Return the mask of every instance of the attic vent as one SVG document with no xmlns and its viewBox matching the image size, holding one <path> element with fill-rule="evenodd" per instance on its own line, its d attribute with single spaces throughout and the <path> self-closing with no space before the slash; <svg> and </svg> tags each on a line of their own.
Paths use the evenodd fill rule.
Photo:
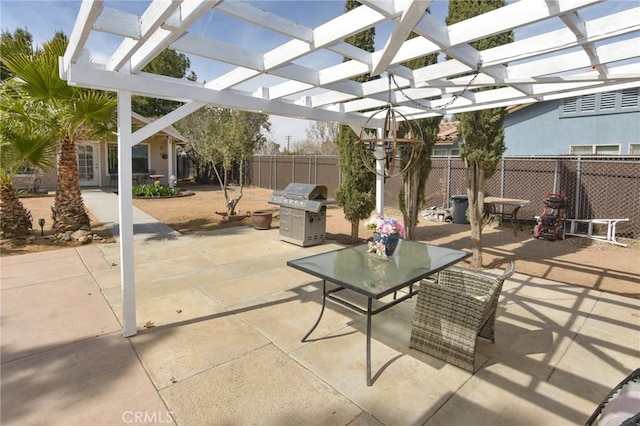
<svg viewBox="0 0 640 426">
<path fill-rule="evenodd" d="M 603 110 L 614 110 L 616 107 L 616 92 L 607 92 L 601 94 L 600 105 L 600 109 Z"/>
<path fill-rule="evenodd" d="M 567 114 L 576 113 L 577 111 L 577 98 L 573 97 L 574 98 L 565 98 L 563 104 L 563 108 L 562 112 L 563 114 Z"/>
<path fill-rule="evenodd" d="M 622 92 L 621 104 L 621 108 L 637 108 L 640 103 L 640 88 L 634 88 L 630 89 L 623 89 Z"/>
<path fill-rule="evenodd" d="M 595 94 L 588 94 L 590 95 L 585 95 L 582 97 L 581 110 L 583 112 L 588 112 L 595 111 L 596 103 L 596 99 Z"/>
</svg>

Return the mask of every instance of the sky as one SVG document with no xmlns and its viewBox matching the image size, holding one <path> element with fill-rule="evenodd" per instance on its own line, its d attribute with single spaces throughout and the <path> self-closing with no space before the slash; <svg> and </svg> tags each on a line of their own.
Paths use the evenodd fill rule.
<svg viewBox="0 0 640 426">
<path fill-rule="evenodd" d="M 12 32 L 17 28 L 26 28 L 33 36 L 35 43 L 39 45 L 51 39 L 57 30 L 62 30 L 65 34 L 70 35 L 81 3 L 79 0 L 71 1 L 48 1 L 0 0 L 0 28 Z M 263 34 L 256 34 L 255 29 L 238 20 L 211 10 L 206 17 L 188 30 L 197 34 L 210 35 L 238 43 L 266 51 L 286 41 L 283 36 L 273 35 L 266 40 Z M 252 3 L 258 7 L 274 12 L 297 22 L 313 27 L 317 26 L 325 21 L 341 14 L 344 7 L 344 0 L 326 0 L 322 1 L 256 1 Z M 271 140 L 285 148 L 289 136 L 292 144 L 305 138 L 305 131 L 309 125 L 309 121 L 271 115 L 270 120 L 272 125 Z M 88 43 L 94 60 L 99 63 L 104 63 L 120 42 L 119 38 L 105 34 L 96 34 Z M 197 74 L 199 81 L 206 81 L 229 70 L 223 66 L 211 71 L 211 62 L 195 57 L 190 57 L 192 70 Z M 147 2 L 141 1 L 105 1 L 105 6 L 114 8 L 141 15 L 146 8 Z M 327 60 L 327 58 L 315 58 L 318 62 Z M 332 58 L 333 61 L 341 61 L 341 58 Z M 291 7 L 295 4 L 303 7 Z M 321 66 L 317 63 L 309 66 Z"/>
<path fill-rule="evenodd" d="M 79 0 L 69 1 L 45 0 L 30 1 L 18 0 L 0 0 L 0 28 L 12 32 L 17 28 L 25 28 L 33 35 L 35 43 L 39 45 L 52 38 L 56 30 L 62 30 L 65 34 L 70 35 L 81 3 Z M 271 32 L 259 31 L 255 27 L 213 9 L 188 30 L 193 33 L 228 41 L 254 51 L 266 52 L 288 40 L 285 37 Z M 344 9 L 344 0 L 282 0 L 276 1 L 256 0 L 249 2 L 257 7 L 277 14 L 312 28 L 342 14 Z M 289 137 L 295 147 L 295 142 L 305 139 L 305 131 L 309 125 L 308 121 L 271 115 L 270 120 L 272 124 L 271 140 L 285 148 Z M 119 44 L 122 39 L 107 34 L 94 32 L 87 43 L 95 62 L 104 63 Z M 208 81 L 230 70 L 229 66 L 221 64 L 213 66 L 210 61 L 191 56 L 191 68 L 197 75 L 199 81 Z M 301 65 L 319 69 L 341 62 L 342 58 L 337 55 L 326 52 L 320 52 L 304 59 Z M 143 1 L 106 0 L 105 6 L 141 15 L 149 2 Z M 590 7 L 596 14 L 598 8 L 606 8 L 608 12 L 637 6 L 639 0 L 617 0 Z M 442 21 L 447 14 L 448 0 L 435 0 L 431 6 L 431 13 Z M 376 49 L 382 48 L 392 28 L 388 25 L 376 28 Z M 554 23 L 546 21 L 539 27 L 526 28 L 526 31 L 544 32 L 557 29 L 562 25 L 559 21 Z M 259 82 L 254 82 L 252 86 L 240 87 L 244 90 L 254 91 Z"/>
</svg>

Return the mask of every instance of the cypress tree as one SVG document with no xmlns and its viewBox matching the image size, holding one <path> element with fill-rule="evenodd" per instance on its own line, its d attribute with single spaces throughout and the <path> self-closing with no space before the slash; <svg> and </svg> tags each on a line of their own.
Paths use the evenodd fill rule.
<svg viewBox="0 0 640 426">
<path fill-rule="evenodd" d="M 339 166 L 341 173 L 341 181 L 336 193 L 337 202 L 343 209 L 346 218 L 351 224 L 351 240 L 355 242 L 358 238 L 359 221 L 368 218 L 375 207 L 375 179 L 368 170 L 364 167 L 355 142 L 359 138 L 349 126 L 340 125 L 336 140 L 339 156 Z M 374 46 L 375 29 L 371 28 L 348 38 L 345 41 L 366 51 L 373 52 Z M 347 0 L 345 6 L 345 13 L 361 5 L 356 0 Z M 370 74 L 364 74 L 353 79 L 361 83 L 371 80 Z"/>
<path fill-rule="evenodd" d="M 456 119 L 460 121 L 458 132 L 462 136 L 461 155 L 465 164 L 467 181 L 467 192 L 469 204 L 468 215 L 471 226 L 472 266 L 478 269 L 482 267 L 482 229 L 484 209 L 484 188 L 485 180 L 491 177 L 495 172 L 505 150 L 503 128 L 504 108 L 495 108 L 457 114 Z M 506 0 L 450 0 L 448 15 L 445 22 L 449 25 L 482 14 L 506 5 Z M 513 33 L 509 31 L 470 43 L 475 49 L 482 50 L 508 43 L 513 40 Z"/>
</svg>

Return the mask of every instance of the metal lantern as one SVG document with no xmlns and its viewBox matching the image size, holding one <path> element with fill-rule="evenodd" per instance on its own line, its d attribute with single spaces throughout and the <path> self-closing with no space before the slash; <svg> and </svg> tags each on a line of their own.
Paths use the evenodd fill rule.
<svg viewBox="0 0 640 426">
<path fill-rule="evenodd" d="M 403 114 L 388 103 L 385 109 L 379 111 L 370 117 L 362 129 L 359 138 L 356 142 L 363 162 L 367 169 L 376 174 L 381 174 L 385 177 L 391 177 L 396 176 L 413 167 L 424 145 L 419 126 L 417 138 L 413 125 Z M 385 111 L 384 125 L 381 138 L 375 129 L 370 129 L 368 125 L 377 116 Z M 402 153 L 406 162 L 401 170 L 394 174 L 396 160 Z M 374 160 L 384 160 L 384 169 L 382 173 L 376 170 Z M 402 128 L 398 127 L 398 116 L 403 120 Z"/>
</svg>

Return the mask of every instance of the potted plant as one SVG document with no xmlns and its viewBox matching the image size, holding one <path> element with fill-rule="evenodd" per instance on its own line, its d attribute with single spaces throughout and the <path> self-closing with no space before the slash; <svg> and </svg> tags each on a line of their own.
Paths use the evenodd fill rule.
<svg viewBox="0 0 640 426">
<path fill-rule="evenodd" d="M 252 223 L 255 229 L 260 230 L 266 230 L 270 229 L 273 217 L 273 211 L 269 210 L 265 210 L 263 211 L 255 211 L 251 213 Z"/>
</svg>

